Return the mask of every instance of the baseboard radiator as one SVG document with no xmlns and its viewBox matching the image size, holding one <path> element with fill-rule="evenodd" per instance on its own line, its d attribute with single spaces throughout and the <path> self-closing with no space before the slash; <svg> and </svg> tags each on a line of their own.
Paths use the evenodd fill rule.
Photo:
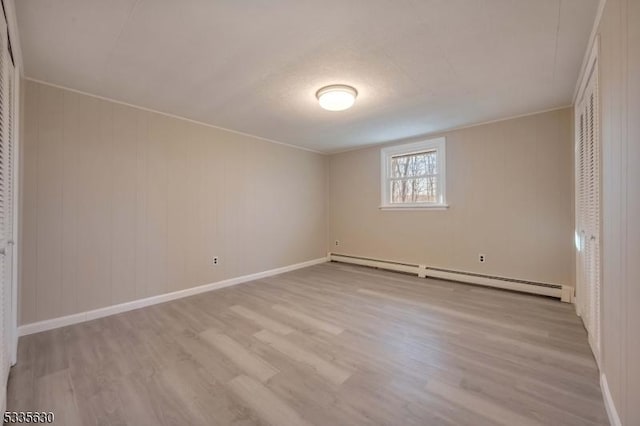
<svg viewBox="0 0 640 426">
<path fill-rule="evenodd" d="M 334 253 L 329 254 L 331 262 L 340 262 L 412 274 L 424 278 L 428 277 L 498 288 L 527 293 L 557 298 L 564 302 L 572 303 L 573 287 L 555 284 L 542 283 L 474 273 L 451 270 L 420 265 L 374 259 Z"/>
</svg>

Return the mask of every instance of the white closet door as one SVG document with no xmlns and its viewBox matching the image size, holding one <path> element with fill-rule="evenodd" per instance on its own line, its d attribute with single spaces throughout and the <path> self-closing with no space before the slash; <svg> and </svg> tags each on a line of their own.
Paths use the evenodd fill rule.
<svg viewBox="0 0 640 426">
<path fill-rule="evenodd" d="M 589 342 L 596 357 L 599 361 L 600 349 L 600 319 L 601 269 L 600 254 L 601 250 L 600 221 L 600 140 L 598 98 L 598 78 L 596 57 L 592 55 L 593 60 L 590 64 L 575 111 L 576 119 L 576 225 L 578 249 L 577 262 L 577 311 L 581 316 L 589 335 Z"/>
<path fill-rule="evenodd" d="M 0 20 L 0 345 L 0 379 L 3 383 L 0 387 L 0 403 L 3 412 L 6 406 L 6 387 L 11 361 L 11 352 L 13 335 L 12 326 L 12 298 L 13 232 L 14 169 L 13 165 L 14 147 L 13 143 L 14 103 L 14 69 L 8 49 L 8 40 L 6 24 L 4 20 Z"/>
<path fill-rule="evenodd" d="M 585 259 L 585 251 L 586 247 L 585 240 L 585 219 L 587 192 L 585 182 L 585 174 L 587 158 L 586 127 L 586 117 L 583 103 L 576 105 L 576 135 L 577 139 L 576 156 L 576 178 L 575 183 L 576 199 L 576 227 L 577 247 L 578 251 L 577 256 L 577 286 L 576 293 L 577 299 L 576 304 L 577 312 L 582 318 L 585 325 L 589 322 L 589 312 L 585 307 L 588 303 L 589 292 L 586 291 L 587 287 L 586 278 L 586 269 L 587 263 Z"/>
</svg>

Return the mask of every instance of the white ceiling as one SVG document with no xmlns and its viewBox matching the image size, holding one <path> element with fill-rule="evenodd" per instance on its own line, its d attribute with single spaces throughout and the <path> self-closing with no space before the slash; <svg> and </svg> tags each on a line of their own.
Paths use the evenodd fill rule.
<svg viewBox="0 0 640 426">
<path fill-rule="evenodd" d="M 16 5 L 26 73 L 28 77 L 281 142 L 327 152 L 426 134 L 454 127 L 538 111 L 570 104 L 599 0 L 163 0 L 17 0 Z M 314 95 L 321 86 L 336 83 L 351 84 L 360 91 L 355 107 L 343 113 L 321 110 Z"/>
</svg>

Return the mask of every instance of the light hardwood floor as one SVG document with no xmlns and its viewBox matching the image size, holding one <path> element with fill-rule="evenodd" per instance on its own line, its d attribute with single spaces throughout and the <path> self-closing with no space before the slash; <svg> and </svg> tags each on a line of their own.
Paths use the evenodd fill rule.
<svg viewBox="0 0 640 426">
<path fill-rule="evenodd" d="M 192 297 L 21 338 L 17 366 L 12 369 L 9 384 L 8 410 L 54 411 L 59 425 L 331 425 L 580 425 L 607 424 L 595 363 L 588 346 L 586 334 L 572 307 L 556 300 L 333 263 L 320 265 Z"/>
</svg>

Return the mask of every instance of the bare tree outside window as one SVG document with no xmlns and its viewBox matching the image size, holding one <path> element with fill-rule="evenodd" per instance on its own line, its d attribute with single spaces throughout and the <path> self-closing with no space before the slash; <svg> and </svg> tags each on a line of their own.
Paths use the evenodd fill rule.
<svg viewBox="0 0 640 426">
<path fill-rule="evenodd" d="M 391 192 L 391 203 L 434 203 L 438 201 L 437 196 L 438 175 L 437 164 L 437 150 L 428 151 L 405 155 L 400 155 L 391 157 L 391 174 L 390 178 Z"/>
<path fill-rule="evenodd" d="M 392 145 L 381 149 L 381 209 L 390 210 L 425 208 L 430 209 L 445 209 L 449 206 L 446 203 L 446 141 L 445 137 L 441 137 L 422 141 L 400 145 Z"/>
</svg>

